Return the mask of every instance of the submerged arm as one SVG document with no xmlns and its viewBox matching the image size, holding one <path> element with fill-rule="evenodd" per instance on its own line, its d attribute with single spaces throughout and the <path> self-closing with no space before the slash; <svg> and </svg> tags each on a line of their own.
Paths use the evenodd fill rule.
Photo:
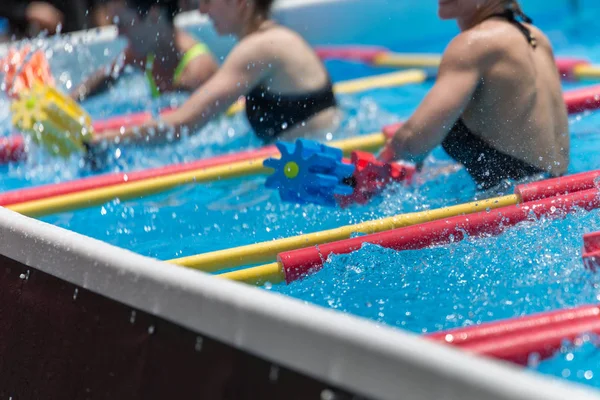
<svg viewBox="0 0 600 400">
<path fill-rule="evenodd" d="M 477 50 L 469 41 L 468 36 L 462 35 L 451 42 L 444 54 L 439 68 L 436 82 L 409 120 L 402 125 L 385 147 L 380 156 L 382 160 L 388 162 L 400 159 L 417 162 L 421 162 L 431 150 L 441 143 L 448 132 L 461 115 L 471 99 L 477 87 L 481 75 L 480 70 L 480 56 Z"/>
</svg>

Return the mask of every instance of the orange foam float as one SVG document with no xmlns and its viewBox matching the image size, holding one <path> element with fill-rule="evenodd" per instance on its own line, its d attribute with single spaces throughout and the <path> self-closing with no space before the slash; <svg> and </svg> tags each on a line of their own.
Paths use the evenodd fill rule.
<svg viewBox="0 0 600 400">
<path fill-rule="evenodd" d="M 4 59 L 0 60 L 0 67 L 4 74 L 3 84 L 3 88 L 11 99 L 17 99 L 22 92 L 29 90 L 36 84 L 42 84 L 48 86 L 54 86 L 55 82 L 50 69 L 48 61 L 43 50 L 32 51 L 30 46 L 26 46 L 19 50 L 12 48 Z"/>
</svg>

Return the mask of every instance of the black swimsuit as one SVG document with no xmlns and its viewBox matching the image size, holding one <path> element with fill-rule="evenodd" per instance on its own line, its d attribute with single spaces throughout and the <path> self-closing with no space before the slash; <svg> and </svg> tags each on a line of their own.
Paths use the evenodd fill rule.
<svg viewBox="0 0 600 400">
<path fill-rule="evenodd" d="M 488 189 L 498 185 L 507 179 L 514 180 L 520 180 L 527 177 L 545 172 L 541 169 L 496 149 L 487 143 L 469 129 L 461 118 L 454 125 L 442 143 L 442 147 L 453 159 L 462 164 L 481 189 Z M 535 37 L 527 27 L 516 20 L 515 12 L 508 8 L 504 13 L 493 15 L 488 18 L 501 17 L 506 19 L 517 27 L 524 35 L 531 46 L 535 48 L 537 44 Z M 530 19 L 521 13 L 519 16 L 527 23 L 532 23 Z"/>
<path fill-rule="evenodd" d="M 305 122 L 320 112 L 337 105 L 331 81 L 329 79 L 327 83 L 322 89 L 297 95 L 290 95 L 272 92 L 266 84 L 261 84 L 254 88 L 246 97 L 245 109 L 248 120 L 256 135 L 265 142 L 271 142 L 284 132 L 289 129 Z"/>
</svg>

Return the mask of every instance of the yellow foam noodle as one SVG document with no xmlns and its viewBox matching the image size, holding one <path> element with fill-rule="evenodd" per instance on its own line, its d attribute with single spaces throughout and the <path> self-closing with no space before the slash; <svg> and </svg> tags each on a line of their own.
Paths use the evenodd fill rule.
<svg viewBox="0 0 600 400">
<path fill-rule="evenodd" d="M 13 126 L 31 136 L 34 141 L 48 150 L 51 154 L 62 157 L 67 157 L 74 153 L 85 151 L 84 142 L 90 138 L 93 133 L 91 117 L 74 101 L 53 87 L 37 84 L 30 90 L 22 92 L 19 98 L 11 105 Z"/>
<path fill-rule="evenodd" d="M 167 262 L 208 272 L 216 272 L 240 266 L 271 262 L 275 260 L 278 254 L 282 252 L 322 244 L 349 238 L 353 233 L 361 233 L 370 234 L 432 221 L 464 214 L 469 214 L 486 210 L 517 204 L 520 200 L 517 194 L 478 201 L 437 209 L 398 215 L 328 230 L 281 239 L 201 254 L 169 260 Z M 248 276 L 254 277 L 257 272 L 271 271 L 267 268 L 247 271 Z"/>
<path fill-rule="evenodd" d="M 38 217 L 90 207 L 101 205 L 115 199 L 126 200 L 144 197 L 163 192 L 186 184 L 208 182 L 223 179 L 230 179 L 267 172 L 267 169 L 262 164 L 263 159 L 255 159 L 230 164 L 185 172 L 115 185 L 37 200 L 10 205 L 6 207 L 16 212 L 32 217 Z"/>
<path fill-rule="evenodd" d="M 409 70 L 396 72 L 341 82 L 334 85 L 334 92 L 337 94 L 351 94 L 363 91 L 377 89 L 395 87 L 411 84 L 421 83 L 427 80 L 427 74 L 421 70 Z M 241 98 L 229 108 L 225 115 L 232 116 L 244 110 L 245 103 L 243 98 Z"/>
<path fill-rule="evenodd" d="M 240 98 L 227 110 L 226 115 L 229 116 L 233 116 L 243 111 L 245 106 L 245 103 L 244 98 Z"/>
<path fill-rule="evenodd" d="M 384 53 L 376 56 L 373 61 L 373 65 L 384 67 L 407 68 L 438 68 L 441 58 L 438 54 L 413 54 L 391 53 Z"/>
<path fill-rule="evenodd" d="M 277 262 L 253 268 L 244 269 L 237 271 L 216 275 L 218 277 L 248 284 L 253 285 L 261 286 L 268 282 L 272 284 L 279 284 L 285 280 L 285 274 L 281 265 Z"/>
<path fill-rule="evenodd" d="M 422 83 L 427 80 L 427 74 L 421 70 L 409 70 L 407 71 L 402 71 L 385 74 L 338 83 L 334 87 L 336 94 L 350 94 L 363 91 L 375 89 L 395 87 L 410 84 Z"/>
<path fill-rule="evenodd" d="M 600 66 L 594 65 L 578 65 L 574 67 L 573 73 L 576 78 L 584 80 L 600 80 Z"/>
<path fill-rule="evenodd" d="M 237 162 L 225 165 L 203 168 L 196 170 L 131 182 L 125 182 L 120 184 L 68 194 L 22 203 L 14 204 L 6 207 L 12 210 L 31 217 L 38 217 L 90 207 L 101 205 L 109 201 L 116 199 L 126 200 L 148 196 L 160 193 L 186 184 L 211 182 L 217 180 L 233 179 L 242 177 L 267 173 L 270 169 L 263 167 L 264 156 L 256 159 Z M 340 148 L 346 155 L 355 150 L 376 150 L 386 142 L 383 133 L 375 133 L 354 138 L 332 142 L 328 145 Z"/>
</svg>

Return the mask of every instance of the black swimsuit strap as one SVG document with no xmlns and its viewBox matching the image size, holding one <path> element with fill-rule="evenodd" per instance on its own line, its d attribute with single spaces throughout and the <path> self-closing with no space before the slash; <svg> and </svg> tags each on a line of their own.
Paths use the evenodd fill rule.
<svg viewBox="0 0 600 400">
<path fill-rule="evenodd" d="M 504 12 L 490 15 L 488 18 L 500 17 L 505 19 L 516 27 L 521 31 L 528 41 L 528 42 L 533 48 L 537 48 L 537 40 L 535 36 L 527 26 L 526 26 L 517 19 L 518 16 L 524 23 L 532 24 L 533 20 L 526 15 L 521 11 L 510 6 L 505 9 Z"/>
</svg>

